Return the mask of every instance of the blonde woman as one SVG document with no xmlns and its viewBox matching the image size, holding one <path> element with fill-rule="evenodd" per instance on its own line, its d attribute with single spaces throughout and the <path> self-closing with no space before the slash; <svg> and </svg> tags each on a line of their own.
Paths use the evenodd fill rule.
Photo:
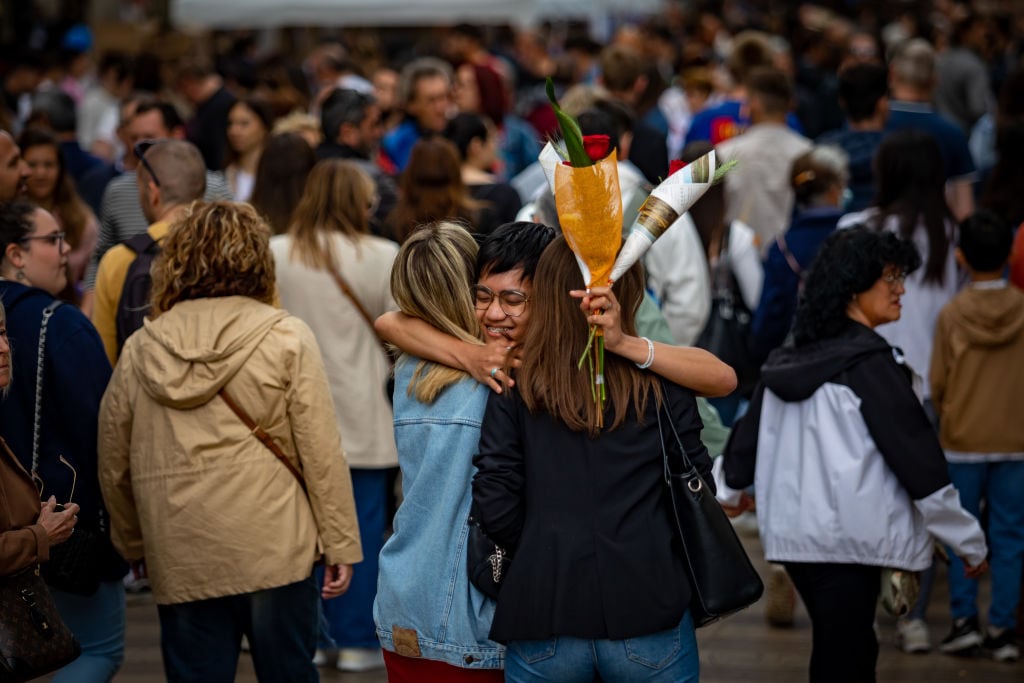
<svg viewBox="0 0 1024 683">
<path fill-rule="evenodd" d="M 315 338 L 306 323 L 273 306 L 275 279 L 267 225 L 249 205 L 226 202 L 195 204 L 170 230 L 153 268 L 153 318 L 126 342 L 103 402 L 100 417 L 101 485 L 110 509 L 115 544 L 130 562 L 145 559 L 159 613 L 165 673 L 169 681 L 234 679 L 242 635 L 250 640 L 257 677 L 262 681 L 318 681 L 312 661 L 316 644 L 318 597 L 333 598 L 345 592 L 361 553 L 348 469 L 335 421 L 324 367 Z M 327 571 L 319 592 L 313 576 L 313 565 L 323 557 Z M 280 456 L 255 435 L 265 430 Z M 240 412 L 258 427 L 247 427 Z"/>
<path fill-rule="evenodd" d="M 390 271 L 398 248 L 394 242 L 369 235 L 369 220 L 375 198 L 375 185 L 368 175 L 352 162 L 334 159 L 320 162 L 310 174 L 288 233 L 271 239 L 282 306 L 309 325 L 323 351 L 337 428 L 342 435 L 351 472 L 365 560 L 354 577 L 350 591 L 341 599 L 323 604 L 330 640 L 324 639 L 321 650 L 336 645 L 340 650 L 336 665 L 344 671 L 360 671 L 384 666 L 372 618 L 372 606 L 376 591 L 377 559 L 390 518 L 389 490 L 398 461 L 392 426 L 392 411 L 384 389 L 390 370 L 389 361 L 369 321 L 395 308 L 389 288 Z M 317 662 L 327 662 L 322 652 Z"/>
</svg>

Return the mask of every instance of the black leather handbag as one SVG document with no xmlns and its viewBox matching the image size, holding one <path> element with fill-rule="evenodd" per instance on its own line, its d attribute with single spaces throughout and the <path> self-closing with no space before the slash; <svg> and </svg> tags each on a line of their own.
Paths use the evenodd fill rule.
<svg viewBox="0 0 1024 683">
<path fill-rule="evenodd" d="M 725 513 L 687 455 L 668 411 L 666 402 L 658 412 L 658 422 L 663 456 L 665 480 L 669 490 L 674 518 L 682 545 L 684 563 L 690 582 L 692 593 L 689 609 L 695 625 L 701 627 L 753 604 L 762 596 L 764 586 Z M 666 421 L 673 439 L 666 444 Z"/>
<path fill-rule="evenodd" d="M 18 683 L 36 678 L 62 667 L 77 658 L 81 652 L 80 646 L 60 617 L 49 591 L 34 566 L 10 576 L 0 578 L 0 603 L 2 607 L 0 614 L 0 683 Z"/>
<path fill-rule="evenodd" d="M 511 562 L 511 557 L 507 551 L 492 541 L 482 529 L 475 513 L 475 506 L 471 506 L 471 511 L 468 520 L 469 531 L 467 541 L 467 569 L 470 582 L 485 595 L 496 600 L 504 577 Z"/>
</svg>

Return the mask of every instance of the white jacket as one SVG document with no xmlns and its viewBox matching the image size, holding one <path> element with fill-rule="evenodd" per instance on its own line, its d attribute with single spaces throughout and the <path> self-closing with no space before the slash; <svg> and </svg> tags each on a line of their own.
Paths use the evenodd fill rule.
<svg viewBox="0 0 1024 683">
<path fill-rule="evenodd" d="M 780 562 L 843 563 L 921 570 L 932 564 L 932 537 L 950 546 L 972 566 L 982 563 L 988 551 L 979 522 L 961 507 L 958 493 L 950 482 L 936 434 L 912 390 L 905 369 L 884 339 L 869 329 L 852 321 L 848 330 L 836 338 L 799 348 L 781 348 L 770 356 L 747 416 L 737 424 L 716 477 L 720 500 L 734 502 L 739 490 L 754 482 L 759 526 L 767 560 Z"/>
</svg>

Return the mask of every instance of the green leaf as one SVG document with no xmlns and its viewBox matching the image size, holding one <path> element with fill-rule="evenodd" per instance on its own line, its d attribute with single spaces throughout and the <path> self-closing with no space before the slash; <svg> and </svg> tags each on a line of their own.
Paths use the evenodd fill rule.
<svg viewBox="0 0 1024 683">
<path fill-rule="evenodd" d="M 586 153 L 583 143 L 583 136 L 580 128 L 575 119 L 564 112 L 558 104 L 552 79 L 548 76 L 545 87 L 547 95 L 560 126 L 571 166 L 580 168 L 592 166 L 594 163 Z"/>
</svg>

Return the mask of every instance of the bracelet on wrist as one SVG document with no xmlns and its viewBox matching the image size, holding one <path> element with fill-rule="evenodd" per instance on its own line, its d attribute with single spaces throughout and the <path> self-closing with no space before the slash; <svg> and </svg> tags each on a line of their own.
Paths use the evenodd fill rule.
<svg viewBox="0 0 1024 683">
<path fill-rule="evenodd" d="M 648 338 L 642 336 L 641 339 L 647 343 L 647 356 L 645 362 L 641 363 L 634 363 L 640 369 L 647 369 L 653 364 L 654 358 L 654 343 Z"/>
</svg>

